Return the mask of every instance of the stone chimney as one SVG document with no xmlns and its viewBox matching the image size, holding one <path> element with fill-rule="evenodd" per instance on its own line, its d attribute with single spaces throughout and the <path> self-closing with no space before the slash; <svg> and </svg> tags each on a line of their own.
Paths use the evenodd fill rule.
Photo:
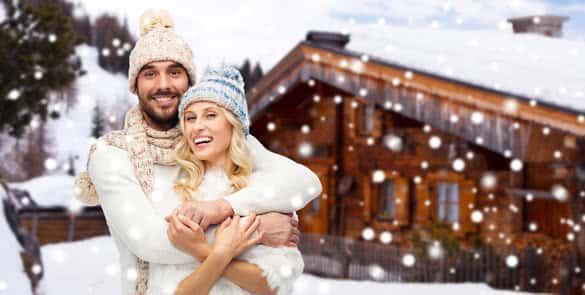
<svg viewBox="0 0 585 295">
<path fill-rule="evenodd" d="M 316 45 L 322 45 L 335 48 L 344 49 L 347 44 L 350 40 L 350 36 L 348 34 L 344 34 L 335 32 L 315 31 L 309 31 L 306 36 L 306 40 Z"/>
<path fill-rule="evenodd" d="M 514 33 L 534 33 L 544 35 L 549 37 L 553 37 L 558 38 L 562 37 L 562 31 L 563 23 L 570 19 L 566 16 L 541 15 L 543 16 L 531 16 L 512 18 L 506 20 L 511 23 L 513 27 Z"/>
</svg>

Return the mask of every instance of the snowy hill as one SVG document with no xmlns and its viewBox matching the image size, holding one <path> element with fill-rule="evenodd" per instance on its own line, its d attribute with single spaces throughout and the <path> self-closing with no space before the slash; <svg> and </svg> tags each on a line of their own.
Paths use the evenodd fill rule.
<svg viewBox="0 0 585 295">
<path fill-rule="evenodd" d="M 63 105 L 54 106 L 63 114 L 58 120 L 50 120 L 48 126 L 53 143 L 51 149 L 58 166 L 66 165 L 69 155 L 80 157 L 75 163 L 76 173 L 85 169 L 89 148 L 94 140 L 90 135 L 91 131 L 93 109 L 97 102 L 106 110 L 111 112 L 115 110 L 126 110 L 138 101 L 128 90 L 127 78 L 121 74 L 115 75 L 100 68 L 97 62 L 98 53 L 96 48 L 83 45 L 77 48 L 77 53 L 82 59 L 82 67 L 88 73 L 76 80 L 75 85 L 77 92 L 78 102 L 72 109 L 66 110 Z M 124 118 L 119 115 L 108 116 L 108 120 L 121 122 Z"/>
</svg>

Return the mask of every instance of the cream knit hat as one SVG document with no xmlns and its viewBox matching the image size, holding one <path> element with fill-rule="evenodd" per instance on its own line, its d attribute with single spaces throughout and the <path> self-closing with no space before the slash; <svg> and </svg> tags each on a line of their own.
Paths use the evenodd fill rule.
<svg viewBox="0 0 585 295">
<path fill-rule="evenodd" d="M 144 12 L 140 18 L 140 37 L 130 54 L 128 80 L 129 84 L 129 90 L 136 95 L 136 82 L 137 76 L 142 67 L 151 62 L 156 61 L 174 61 L 181 64 L 187 70 L 191 85 L 194 85 L 196 80 L 196 70 L 193 61 L 193 56 L 192 51 L 186 42 L 173 31 L 174 25 L 173 21 L 169 14 L 164 10 L 159 10 L 151 9 Z"/>
</svg>

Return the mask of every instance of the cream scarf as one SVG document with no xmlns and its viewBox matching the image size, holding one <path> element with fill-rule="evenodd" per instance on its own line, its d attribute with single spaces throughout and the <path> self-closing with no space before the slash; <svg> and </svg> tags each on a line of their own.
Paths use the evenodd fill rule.
<svg viewBox="0 0 585 295">
<path fill-rule="evenodd" d="M 151 128 L 144 121 L 138 105 L 129 110 L 126 116 L 123 130 L 115 131 L 101 137 L 98 141 L 127 151 L 134 168 L 135 175 L 147 197 L 152 193 L 154 180 L 153 175 L 154 164 L 168 166 L 172 166 L 176 165 L 174 152 L 175 147 L 181 139 L 181 132 L 179 128 L 175 127 L 167 131 L 158 131 Z M 77 199 L 86 205 L 99 205 L 99 198 L 92 182 L 87 172 L 82 172 L 77 177 L 75 181 L 75 194 Z M 148 262 L 142 260 L 138 257 L 137 264 L 137 270 L 139 274 L 136 287 L 136 294 L 141 295 L 146 293 L 148 276 Z M 96 148 L 96 144 L 93 144 L 90 150 L 87 164 L 90 160 L 92 155 Z"/>
</svg>

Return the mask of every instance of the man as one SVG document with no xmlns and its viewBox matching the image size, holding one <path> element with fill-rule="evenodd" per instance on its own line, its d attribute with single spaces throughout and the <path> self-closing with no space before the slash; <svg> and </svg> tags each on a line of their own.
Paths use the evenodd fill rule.
<svg viewBox="0 0 585 295">
<path fill-rule="evenodd" d="M 147 11 L 141 18 L 141 35 L 130 55 L 129 80 L 130 91 L 138 96 L 139 104 L 127 113 L 124 130 L 113 132 L 101 138 L 91 149 L 88 164 L 88 173 L 80 175 L 75 187 L 79 199 L 86 204 L 96 204 L 98 195 L 106 220 L 119 251 L 123 272 L 123 288 L 127 294 L 144 294 L 147 287 L 148 263 L 173 264 L 191 263 L 195 258 L 174 248 L 167 239 L 167 226 L 162 213 L 166 210 L 157 207 L 157 202 L 164 198 L 177 198 L 171 190 L 179 169 L 174 162 L 173 150 L 181 135 L 177 125 L 178 120 L 177 111 L 180 98 L 190 85 L 194 84 L 196 75 L 191 49 L 173 30 L 173 22 L 165 11 Z M 217 224 L 233 214 L 246 215 L 250 213 L 293 212 L 301 207 L 294 207 L 293 203 L 298 202 L 303 206 L 321 193 L 321 185 L 317 176 L 305 167 L 267 150 L 252 136 L 248 136 L 247 143 L 253 155 L 255 169 L 249 180 L 248 187 L 217 201 L 193 201 L 183 205 L 180 212 L 205 228 L 211 224 Z M 298 230 L 288 215 L 272 213 L 259 216 L 261 226 L 260 230 L 266 233 L 261 243 L 272 246 L 284 245 L 295 246 L 298 241 Z M 269 202 L 264 202 L 265 198 L 271 198 Z M 247 284 L 233 281 L 237 284 Z"/>
</svg>

